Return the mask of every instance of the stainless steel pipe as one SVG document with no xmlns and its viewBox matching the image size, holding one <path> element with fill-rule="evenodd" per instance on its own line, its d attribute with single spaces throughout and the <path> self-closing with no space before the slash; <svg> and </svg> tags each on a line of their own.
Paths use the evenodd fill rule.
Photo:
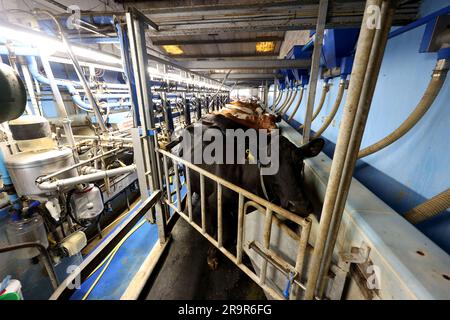
<svg viewBox="0 0 450 320">
<path fill-rule="evenodd" d="M 38 187 L 42 190 L 49 191 L 54 191 L 64 187 L 72 186 L 83 183 L 91 182 L 102 179 L 116 176 L 129 173 L 137 171 L 135 164 L 127 166 L 113 169 L 109 170 L 104 170 L 89 174 L 65 179 L 61 179 L 53 182 L 47 182 L 37 183 Z"/>
<path fill-rule="evenodd" d="M 326 244 L 332 222 L 334 208 L 337 201 L 339 191 L 339 187 L 346 160 L 347 151 L 349 146 L 355 119 L 364 83 L 366 72 L 367 71 L 376 29 L 368 28 L 368 20 L 371 19 L 371 12 L 369 9 L 373 6 L 381 6 L 381 0 L 367 0 L 356 51 L 352 74 L 352 81 L 349 87 L 342 121 L 339 132 L 329 178 L 326 190 L 319 228 L 315 243 L 305 294 L 305 299 L 314 299 L 316 292 L 316 287 L 320 274 L 320 270 L 326 247 Z M 305 129 L 310 129 L 305 126 Z"/>
</svg>

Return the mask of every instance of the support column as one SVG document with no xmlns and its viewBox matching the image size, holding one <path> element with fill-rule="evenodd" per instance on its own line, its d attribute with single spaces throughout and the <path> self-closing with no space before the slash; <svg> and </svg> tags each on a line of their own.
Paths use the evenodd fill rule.
<svg viewBox="0 0 450 320">
<path fill-rule="evenodd" d="M 319 75 L 320 59 L 322 50 L 324 33 L 327 14 L 328 6 L 328 0 L 320 0 L 319 6 L 315 37 L 314 42 L 314 48 L 312 56 L 312 60 L 310 74 L 310 84 L 308 94 L 307 106 L 305 112 L 303 132 L 303 145 L 310 141 L 310 134 L 313 110 L 314 106 L 318 79 Z"/>
<path fill-rule="evenodd" d="M 384 53 L 384 46 L 382 46 L 383 51 L 379 51 L 381 42 L 374 41 L 376 31 L 380 35 L 381 31 L 370 25 L 370 20 L 373 19 L 373 6 L 381 6 L 381 0 L 367 0 L 366 7 L 362 23 L 356 51 L 352 74 L 342 120 L 337 141 L 324 201 L 319 228 L 316 240 L 306 287 L 305 299 L 313 299 L 316 295 L 316 289 L 322 263 L 326 247 L 326 243 L 332 229 L 332 220 L 340 222 L 343 210 L 340 211 L 338 215 L 333 218 L 333 214 L 336 204 L 343 200 L 342 195 L 348 192 L 339 191 L 340 184 L 346 161 L 351 161 L 347 157 L 355 123 L 356 114 L 362 112 L 361 110 L 365 108 L 369 109 L 372 95 L 365 91 L 369 88 L 374 87 L 378 75 L 379 67 L 373 65 L 369 66 L 369 63 L 380 60 L 380 64 L 382 59 L 376 56 Z M 390 20 L 386 20 L 386 17 L 381 17 L 384 24 L 381 30 L 388 30 L 390 26 Z M 358 153 L 359 147 L 349 151 Z M 361 121 L 356 126 L 362 126 Z M 341 199 L 337 198 L 340 194 Z"/>
</svg>

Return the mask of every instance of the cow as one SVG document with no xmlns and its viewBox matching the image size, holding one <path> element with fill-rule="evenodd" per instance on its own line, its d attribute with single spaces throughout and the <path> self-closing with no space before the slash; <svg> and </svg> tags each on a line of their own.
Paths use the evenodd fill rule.
<svg viewBox="0 0 450 320">
<path fill-rule="evenodd" d="M 275 174 L 262 176 L 261 171 L 261 164 L 250 161 L 248 152 L 243 153 L 246 159 L 235 159 L 235 163 L 244 163 L 240 164 L 214 163 L 210 164 L 196 164 L 201 168 L 238 186 L 243 188 L 254 194 L 286 209 L 302 217 L 308 216 L 312 211 L 311 203 L 305 194 L 303 186 L 303 173 L 304 159 L 313 157 L 320 153 L 324 145 L 324 140 L 320 138 L 314 139 L 301 147 L 296 146 L 283 136 L 279 136 L 279 169 Z M 251 127 L 235 121 L 221 114 L 209 114 L 196 123 L 187 127 L 185 134 L 190 135 L 189 143 L 184 142 L 179 155 L 193 164 L 193 149 L 200 147 L 202 151 L 212 142 L 199 141 L 194 138 L 195 127 L 200 128 L 203 133 L 212 128 L 218 129 L 224 136 L 227 129 L 239 129 L 246 130 Z M 236 238 L 237 224 L 238 194 L 226 187 L 222 188 L 223 238 L 224 246 L 231 245 Z M 217 183 L 205 177 L 205 205 L 207 233 L 216 237 L 217 215 Z M 200 175 L 191 169 L 191 191 L 200 197 Z M 217 268 L 218 262 L 215 248 L 211 248 L 208 252 L 208 264 L 212 270 Z M 271 138 L 270 132 L 268 132 L 268 146 Z M 238 157 L 238 153 L 235 149 L 234 156 Z"/>
<path fill-rule="evenodd" d="M 281 121 L 281 116 L 268 113 L 264 112 L 263 108 L 257 103 L 253 102 L 232 101 L 219 111 L 214 112 L 214 114 L 220 114 L 231 119 L 232 120 L 250 128 L 257 129 L 266 129 L 271 130 L 277 128 L 277 123 Z"/>
</svg>

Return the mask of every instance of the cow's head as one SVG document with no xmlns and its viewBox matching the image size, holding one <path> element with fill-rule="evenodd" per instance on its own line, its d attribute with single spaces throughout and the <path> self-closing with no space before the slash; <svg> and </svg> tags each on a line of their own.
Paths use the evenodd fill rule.
<svg viewBox="0 0 450 320">
<path fill-rule="evenodd" d="M 312 205 L 305 193 L 303 182 L 303 175 L 304 159 L 310 158 L 319 154 L 324 145 L 324 140 L 320 138 L 314 139 L 301 147 L 297 147 L 284 137 L 280 135 L 279 140 L 279 169 L 276 174 L 269 176 L 264 176 L 264 180 L 268 190 L 269 197 L 273 198 L 275 203 L 292 212 L 301 216 L 305 217 L 312 212 Z"/>
</svg>

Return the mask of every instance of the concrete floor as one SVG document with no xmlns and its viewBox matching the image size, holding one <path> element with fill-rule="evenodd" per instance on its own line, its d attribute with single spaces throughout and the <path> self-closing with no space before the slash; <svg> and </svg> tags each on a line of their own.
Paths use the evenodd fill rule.
<svg viewBox="0 0 450 320">
<path fill-rule="evenodd" d="M 165 299 L 169 300 L 184 299 L 190 300 L 205 299 L 236 299 L 261 300 L 266 298 L 261 288 L 257 285 L 244 273 L 219 252 L 220 260 L 218 269 L 214 271 L 209 269 L 206 260 L 207 251 L 210 245 L 208 241 L 181 218 L 180 218 L 173 229 L 172 234 L 172 240 L 166 254 L 162 257 L 158 266 L 143 291 L 140 298 L 150 300 L 158 300 Z"/>
</svg>

